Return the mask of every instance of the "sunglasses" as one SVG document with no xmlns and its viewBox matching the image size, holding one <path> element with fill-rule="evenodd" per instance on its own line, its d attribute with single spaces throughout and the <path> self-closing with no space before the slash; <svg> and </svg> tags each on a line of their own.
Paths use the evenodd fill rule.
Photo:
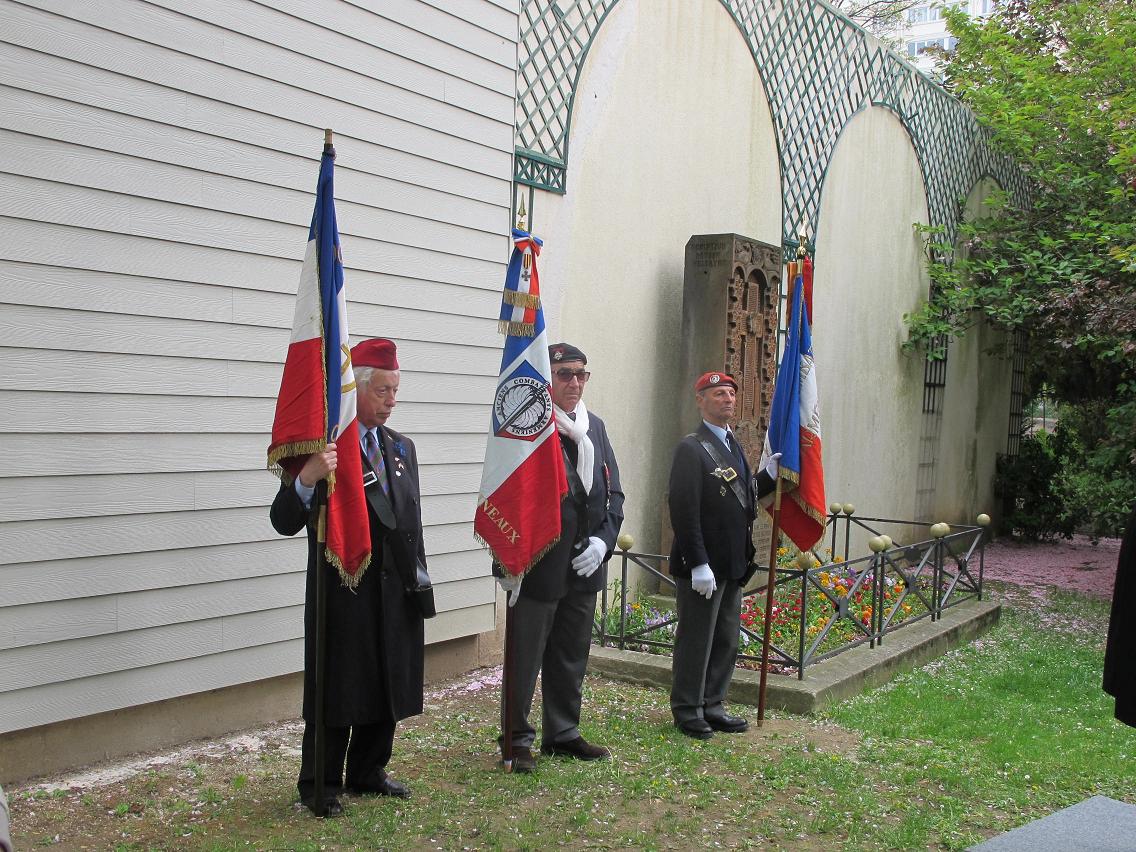
<svg viewBox="0 0 1136 852">
<path fill-rule="evenodd" d="M 587 382 L 590 378 L 591 372 L 583 370 L 559 369 L 554 372 L 555 377 L 560 381 L 566 384 L 570 382 L 574 379 L 578 380 L 582 384 Z"/>
</svg>

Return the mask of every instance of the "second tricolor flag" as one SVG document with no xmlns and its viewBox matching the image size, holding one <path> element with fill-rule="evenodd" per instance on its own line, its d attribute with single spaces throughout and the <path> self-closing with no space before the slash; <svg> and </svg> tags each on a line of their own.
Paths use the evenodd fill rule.
<svg viewBox="0 0 1136 852">
<path fill-rule="evenodd" d="M 494 396 L 482 479 L 474 523 L 475 535 L 490 548 L 493 558 L 511 575 L 522 575 L 560 539 L 560 502 L 568 490 L 560 442 L 555 427 L 550 389 L 551 372 L 536 260 L 542 244 L 539 238 L 516 228 L 512 233 L 514 246 L 507 272 L 499 325 L 506 337 L 499 379 Z"/>
</svg>

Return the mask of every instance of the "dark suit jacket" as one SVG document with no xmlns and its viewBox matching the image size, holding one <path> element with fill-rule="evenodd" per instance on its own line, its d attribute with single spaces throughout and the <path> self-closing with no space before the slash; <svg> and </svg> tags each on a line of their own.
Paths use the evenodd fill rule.
<svg viewBox="0 0 1136 852">
<path fill-rule="evenodd" d="M 621 487 L 618 466 L 602 419 L 589 411 L 589 436 L 594 446 L 594 458 L 591 489 L 586 500 L 587 529 L 582 535 L 579 530 L 578 511 L 570 492 L 561 503 L 561 537 L 554 547 L 527 573 L 521 588 L 521 595 L 544 601 L 559 600 L 568 590 L 598 592 L 606 583 L 606 560 L 611 557 L 623 518 L 624 495 Z M 605 566 L 587 578 L 579 578 L 571 568 L 571 554 L 574 543 L 592 536 L 600 537 L 607 546 Z M 565 458 L 566 467 L 571 463 Z"/>
<path fill-rule="evenodd" d="M 753 557 L 752 526 L 756 512 L 753 491 L 759 497 L 771 492 L 775 484 L 770 476 L 761 471 L 754 479 L 755 488 L 750 488 L 748 475 L 740 474 L 746 500 L 744 505 L 738 500 L 730 486 L 713 472 L 718 466 L 698 441 L 706 440 L 715 445 L 725 460 L 730 461 L 733 455 L 703 422 L 694 434 L 684 437 L 676 447 L 670 475 L 668 501 L 674 538 L 670 559 L 670 571 L 673 576 L 690 578 L 693 568 L 701 564 L 709 564 L 718 583 L 743 577 Z"/>
<path fill-rule="evenodd" d="M 327 565 L 327 640 L 325 709 L 327 726 L 336 727 L 396 721 L 422 712 L 424 639 L 423 619 L 413 601 L 406 594 L 395 562 L 395 553 L 417 554 L 425 565 L 418 469 L 415 447 L 410 439 L 385 427 L 380 427 L 397 530 L 386 530 L 368 504 L 372 551 L 371 561 L 354 592 L 343 586 L 334 567 Z M 307 527 L 309 546 L 305 604 L 305 669 L 303 718 L 314 719 L 315 629 L 315 534 L 310 515 L 290 483 L 279 489 L 269 516 L 276 531 L 289 536 Z M 391 549 L 389 535 L 402 535 L 408 547 Z"/>
</svg>

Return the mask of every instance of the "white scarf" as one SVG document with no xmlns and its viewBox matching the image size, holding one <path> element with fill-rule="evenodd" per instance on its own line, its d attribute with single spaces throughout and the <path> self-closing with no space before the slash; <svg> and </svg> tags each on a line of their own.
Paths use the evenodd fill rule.
<svg viewBox="0 0 1136 852">
<path fill-rule="evenodd" d="M 565 411 L 554 403 L 554 415 L 557 429 L 560 434 L 569 438 L 577 444 L 578 450 L 576 467 L 586 493 L 590 493 L 593 481 L 594 447 L 588 435 L 589 419 L 587 410 L 581 398 L 575 409 L 575 420 L 571 419 Z"/>
</svg>

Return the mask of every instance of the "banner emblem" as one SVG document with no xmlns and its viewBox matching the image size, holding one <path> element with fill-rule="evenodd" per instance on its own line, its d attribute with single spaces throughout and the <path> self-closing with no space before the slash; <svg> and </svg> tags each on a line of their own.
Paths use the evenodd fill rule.
<svg viewBox="0 0 1136 852">
<path fill-rule="evenodd" d="M 499 437 L 533 441 L 549 426 L 553 414 L 552 403 L 548 387 L 526 360 L 513 375 L 499 385 L 493 404 L 494 434 Z"/>
</svg>

